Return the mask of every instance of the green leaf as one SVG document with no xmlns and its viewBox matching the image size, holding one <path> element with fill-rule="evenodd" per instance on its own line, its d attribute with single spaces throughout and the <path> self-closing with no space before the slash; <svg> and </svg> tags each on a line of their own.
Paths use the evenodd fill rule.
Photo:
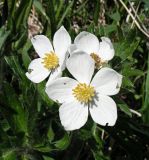
<svg viewBox="0 0 149 160">
<path fill-rule="evenodd" d="M 53 158 L 45 156 L 43 156 L 43 159 L 46 160 L 55 160 Z"/>
<path fill-rule="evenodd" d="M 55 135 L 52 128 L 52 125 L 50 124 L 47 135 L 48 139 L 50 142 L 54 139 L 54 135 Z"/>
<path fill-rule="evenodd" d="M 50 146 L 41 146 L 34 148 L 38 151 L 43 152 L 49 152 L 53 150 Z"/>
<path fill-rule="evenodd" d="M 56 10 L 56 19 L 58 19 L 62 10 L 64 5 L 64 1 L 59 1 L 59 6 Z"/>
<path fill-rule="evenodd" d="M 31 10 L 33 0 L 23 0 L 19 2 L 21 3 L 20 4 L 18 8 L 14 17 L 15 21 L 16 20 L 15 24 L 16 22 L 16 27 L 19 31 L 20 28 L 20 31 L 23 27 L 27 26 L 27 21 L 29 14 Z"/>
<path fill-rule="evenodd" d="M 123 68 L 122 73 L 123 75 L 128 77 L 137 76 L 143 76 L 144 74 L 144 72 L 142 70 L 136 69 L 130 65 L 132 65 L 132 63 L 127 64 L 126 62 L 124 65 L 123 63 Z"/>
<path fill-rule="evenodd" d="M 121 18 L 120 15 L 120 13 L 118 11 L 113 14 L 109 16 L 114 20 L 114 21 L 119 22 Z"/>
<path fill-rule="evenodd" d="M 16 115 L 15 113 L 13 117 L 14 117 L 15 124 L 14 125 L 18 126 L 17 127 L 17 130 L 20 130 L 25 132 L 26 134 L 27 132 L 27 116 L 23 106 L 21 104 L 19 100 L 17 95 L 16 95 L 14 90 L 12 86 L 8 83 L 7 82 L 3 83 L 5 98 L 6 101 L 9 106 L 16 111 Z M 13 129 L 15 129 L 15 126 L 14 127 Z"/>
<path fill-rule="evenodd" d="M 28 82 L 28 81 L 25 75 L 25 72 L 22 68 L 20 64 L 19 60 L 17 56 L 6 56 L 4 57 L 7 63 L 13 71 L 14 74 L 21 79 L 23 83 L 27 84 Z"/>
<path fill-rule="evenodd" d="M 121 42 L 116 43 L 114 44 L 116 52 L 116 55 L 120 57 L 122 60 L 126 60 L 127 58 L 131 58 L 132 56 L 132 55 L 137 48 L 140 42 L 140 39 L 133 39 L 135 38 L 130 36 L 126 37 L 126 39 Z M 132 36 L 134 36 L 133 34 Z"/>
<path fill-rule="evenodd" d="M 22 155 L 21 158 L 21 160 L 29 160 L 29 157 L 26 155 Z"/>
<path fill-rule="evenodd" d="M 37 85 L 37 89 L 39 93 L 39 94 L 46 103 L 47 103 L 48 107 L 50 107 L 55 103 L 51 100 L 50 100 L 45 91 L 45 88 L 46 84 L 47 83 L 43 82 Z"/>
<path fill-rule="evenodd" d="M 121 110 L 122 111 L 130 117 L 132 117 L 132 114 L 129 108 L 126 104 L 117 104 L 118 106 Z"/>
<path fill-rule="evenodd" d="M 145 0 L 141 0 L 145 3 L 145 8 L 148 9 L 149 9 L 149 1 Z"/>
<path fill-rule="evenodd" d="M 92 135 L 91 131 L 81 128 L 79 132 L 78 133 L 79 138 L 84 141 L 86 141 L 92 137 Z"/>
<path fill-rule="evenodd" d="M 124 76 L 123 79 L 122 87 L 123 85 L 123 87 L 127 87 L 134 88 L 134 84 L 133 83 L 128 77 Z"/>
<path fill-rule="evenodd" d="M 17 7 L 16 5 L 17 1 L 16 3 L 17 0 L 10 0 L 12 1 L 8 1 L 8 7 L 10 15 L 9 13 L 9 15 L 10 17 L 8 18 L 12 18 L 14 15 L 15 11 Z"/>
<path fill-rule="evenodd" d="M 14 151 L 10 150 L 11 151 L 4 152 L 2 156 L 3 160 L 16 160 L 17 159 L 16 155 Z"/>
<path fill-rule="evenodd" d="M 97 0 L 95 4 L 95 9 L 94 10 L 96 11 L 94 12 L 94 21 L 96 25 L 98 25 L 98 20 L 99 20 L 99 12 L 100 12 L 100 2 Z M 85 2 L 83 4 L 85 4 Z M 87 2 L 87 1 L 86 2 Z"/>
<path fill-rule="evenodd" d="M 28 37 L 26 36 L 28 36 L 27 33 L 28 32 L 24 32 L 19 38 L 17 41 L 16 40 L 13 47 L 16 51 L 17 50 L 21 49 L 22 52 L 22 47 L 26 42 Z"/>
<path fill-rule="evenodd" d="M 26 69 L 28 69 L 29 63 L 30 65 L 31 60 L 29 56 L 28 52 L 31 47 L 31 43 L 29 39 L 23 48 L 22 51 L 22 57 L 23 63 Z"/>
<path fill-rule="evenodd" d="M 7 30 L 3 27 L 1 28 L 0 29 L 0 51 L 5 42 L 7 38 L 10 34 L 10 31 L 5 31 Z"/>
<path fill-rule="evenodd" d="M 110 24 L 112 25 L 107 25 L 104 27 L 104 31 L 107 35 L 117 30 L 117 26 L 114 24 Z"/>
<path fill-rule="evenodd" d="M 56 30 L 56 17 L 55 10 L 53 2 L 53 0 L 49 0 L 51 1 L 47 1 L 47 6 L 48 4 L 49 8 L 47 8 L 46 13 L 47 11 L 47 15 L 48 15 L 50 20 L 50 24 L 52 36 L 53 36 Z"/>
<path fill-rule="evenodd" d="M 4 119 L 0 121 L 0 124 L 2 128 L 4 131 L 5 132 L 7 132 L 10 128 L 10 126 L 7 120 L 5 119 Z"/>
<path fill-rule="evenodd" d="M 62 24 L 64 19 L 68 14 L 71 9 L 72 6 L 74 2 L 74 0 L 72 0 L 65 10 L 61 17 L 61 20 L 60 18 L 58 25 L 58 29 Z"/>
<path fill-rule="evenodd" d="M 33 3 L 33 4 L 37 10 L 38 11 L 45 17 L 48 22 L 50 22 L 50 20 L 47 14 L 46 13 L 45 9 L 43 8 L 42 3 L 38 0 L 34 0 Z"/>
<path fill-rule="evenodd" d="M 149 124 L 149 58 L 148 56 L 147 70 L 147 76 L 145 82 L 145 87 L 144 92 L 145 90 L 144 95 L 145 98 L 142 109 L 140 110 L 142 110 L 142 114 L 144 122 L 147 124 Z"/>
<path fill-rule="evenodd" d="M 69 146 L 70 142 L 70 136 L 69 138 L 68 134 L 65 134 L 62 139 L 59 140 L 54 142 L 55 143 L 55 147 L 61 150 L 64 150 Z"/>
<path fill-rule="evenodd" d="M 102 141 L 99 136 L 99 133 L 97 128 L 97 124 L 95 122 L 92 128 L 92 133 L 94 138 L 99 145 L 100 148 L 102 148 Z"/>
</svg>

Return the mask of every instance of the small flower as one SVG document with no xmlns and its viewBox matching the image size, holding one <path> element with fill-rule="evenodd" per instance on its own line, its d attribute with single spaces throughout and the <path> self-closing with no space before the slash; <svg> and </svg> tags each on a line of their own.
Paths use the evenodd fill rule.
<svg viewBox="0 0 149 160">
<path fill-rule="evenodd" d="M 64 71 L 64 66 L 67 50 L 71 43 L 71 39 L 68 33 L 64 27 L 62 26 L 55 34 L 53 40 L 53 47 L 51 43 L 47 37 L 43 35 L 37 35 L 31 39 L 31 41 L 36 51 L 40 58 L 34 59 L 30 64 L 28 68 L 28 73 L 27 71 L 26 75 L 29 79 L 35 83 L 39 83 L 45 79 L 50 75 L 47 85 L 54 79 L 61 76 L 63 69 Z"/>
<path fill-rule="evenodd" d="M 99 42 L 98 38 L 94 35 L 88 32 L 84 31 L 83 31 L 75 38 L 73 46 L 72 44 L 69 50 L 71 52 L 69 53 L 74 53 L 79 50 L 83 51 L 89 54 L 95 61 L 95 65 L 97 69 L 101 68 L 102 67 L 104 63 L 106 63 L 113 58 L 113 57 L 115 53 L 113 46 L 110 39 L 106 37 L 101 37 L 101 42 Z"/>
<path fill-rule="evenodd" d="M 92 80 L 94 72 L 95 64 L 93 59 L 89 55 L 84 52 L 78 51 L 70 57 L 67 61 L 66 66 L 69 71 L 75 79 L 64 77 L 59 78 L 54 81 L 46 88 L 46 92 L 51 99 L 62 104 L 60 107 L 59 112 L 60 119 L 62 124 L 66 130 L 73 130 L 81 128 L 86 122 L 88 118 L 88 112 L 90 112 L 92 119 L 97 123 L 101 125 L 107 125 L 112 126 L 115 124 L 117 117 L 117 111 L 116 104 L 113 99 L 109 96 L 117 94 L 119 92 L 122 81 L 122 76 L 112 69 L 108 68 L 101 68 L 95 75 Z"/>
</svg>

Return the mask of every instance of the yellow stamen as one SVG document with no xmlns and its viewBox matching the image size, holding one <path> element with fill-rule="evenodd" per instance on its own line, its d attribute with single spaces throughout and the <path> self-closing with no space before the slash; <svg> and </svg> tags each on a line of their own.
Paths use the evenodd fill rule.
<svg viewBox="0 0 149 160">
<path fill-rule="evenodd" d="M 88 102 L 92 101 L 93 97 L 95 96 L 95 92 L 94 87 L 93 87 L 90 85 L 88 85 L 84 83 L 80 83 L 72 90 L 73 92 L 74 97 L 79 101 L 84 103 L 88 103 Z"/>
<path fill-rule="evenodd" d="M 91 53 L 90 56 L 94 59 L 95 63 L 95 67 L 98 69 L 100 69 L 104 63 L 105 62 L 102 62 L 100 57 L 95 53 Z"/>
<path fill-rule="evenodd" d="M 51 51 L 51 52 L 45 54 L 45 57 L 43 58 L 43 62 L 42 62 L 45 68 L 49 69 L 49 70 L 57 68 L 59 64 L 59 59 L 55 53 Z"/>
</svg>

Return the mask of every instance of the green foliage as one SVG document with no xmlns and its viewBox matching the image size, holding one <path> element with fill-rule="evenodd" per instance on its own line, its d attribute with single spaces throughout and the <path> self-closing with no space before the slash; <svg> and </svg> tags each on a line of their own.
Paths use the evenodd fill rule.
<svg viewBox="0 0 149 160">
<path fill-rule="evenodd" d="M 148 68 L 147 72 L 147 76 L 145 82 L 144 96 L 144 100 L 143 104 L 142 111 L 144 114 L 143 118 L 146 123 L 148 123 L 149 121 L 149 108 L 148 110 L 149 106 L 149 97 L 148 99 L 149 95 L 149 59 L 148 57 L 147 68 Z"/>
<path fill-rule="evenodd" d="M 107 160 L 111 159 L 115 160 L 119 159 L 138 160 L 149 159 L 149 80 L 149 60 L 148 56 L 149 52 L 149 48 L 148 39 L 140 32 L 136 26 L 132 26 L 133 21 L 130 19 L 126 22 L 128 15 L 119 1 L 110 1 L 106 0 L 104 5 L 98 0 L 93 1 L 85 0 L 34 0 L 2 0 L 0 3 L 0 143 L 0 160 L 93 160 Z M 114 97 L 118 108 L 118 121 L 114 127 L 102 127 L 95 124 L 90 118 L 85 126 L 79 130 L 70 133 L 65 131 L 60 122 L 58 114 L 59 106 L 48 98 L 45 92 L 45 82 L 38 84 L 34 84 L 28 80 L 25 74 L 30 62 L 36 55 L 29 38 L 29 33 L 33 34 L 32 29 L 36 29 L 30 24 L 28 19 L 32 12 L 35 12 L 34 16 L 37 18 L 37 26 L 43 29 L 35 34 L 41 33 L 47 35 L 51 40 L 56 30 L 62 25 L 66 27 L 70 34 L 73 41 L 78 32 L 84 30 L 89 31 L 98 36 L 107 36 L 111 38 L 114 44 L 116 55 L 114 59 L 108 64 L 123 75 L 123 81 L 120 93 Z M 136 9 L 139 5 L 138 15 L 142 24 L 149 30 L 149 3 L 145 0 L 137 0 L 133 2 Z M 136 110 L 142 114 L 141 118 L 132 113 L 130 109 Z M 105 18 L 105 24 L 100 22 L 101 18 Z M 125 4 L 129 6 L 129 1 L 125 0 Z M 101 17 L 105 9 L 105 14 Z M 105 134 L 102 136 L 103 130 Z"/>
</svg>

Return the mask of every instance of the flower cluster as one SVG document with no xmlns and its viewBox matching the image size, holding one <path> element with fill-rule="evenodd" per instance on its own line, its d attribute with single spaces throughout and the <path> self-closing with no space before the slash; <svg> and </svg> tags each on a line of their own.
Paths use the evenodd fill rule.
<svg viewBox="0 0 149 160">
<path fill-rule="evenodd" d="M 62 26 L 55 34 L 53 40 L 53 48 L 48 38 L 42 35 L 38 35 L 31 39 L 33 45 L 40 58 L 35 59 L 30 63 L 28 71 L 26 75 L 32 82 L 38 83 L 49 77 L 45 90 L 50 99 L 61 104 L 59 110 L 59 114 L 61 122 L 65 129 L 66 130 L 73 130 L 81 128 L 86 122 L 88 118 L 89 113 L 94 121 L 99 124 L 105 126 L 105 125 L 112 126 L 114 125 L 117 119 L 117 111 L 116 104 L 110 96 L 117 94 L 119 92 L 122 81 L 122 76 L 111 68 L 104 67 L 106 63 L 113 58 L 114 54 L 114 49 L 112 43 L 110 39 L 106 37 L 101 37 L 101 41 L 94 35 L 88 32 L 83 31 L 76 37 L 73 44 L 71 44 L 71 39 L 66 29 Z M 65 68 L 69 71 L 73 78 L 67 77 L 61 77 L 63 72 Z"/>
</svg>

